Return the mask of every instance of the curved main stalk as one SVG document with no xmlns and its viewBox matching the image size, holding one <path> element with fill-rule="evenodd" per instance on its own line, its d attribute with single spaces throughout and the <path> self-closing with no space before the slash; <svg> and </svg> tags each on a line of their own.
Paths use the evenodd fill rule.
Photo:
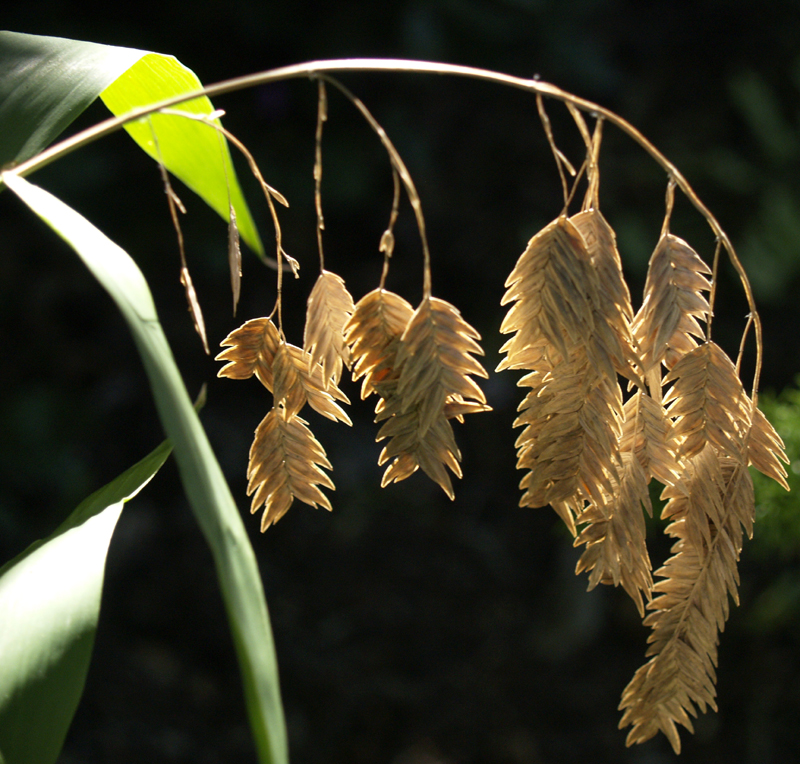
<svg viewBox="0 0 800 764">
<path fill-rule="evenodd" d="M 109 119 L 53 146 L 14 168 L 15 174 L 24 176 L 74 150 L 121 128 L 127 123 L 161 110 L 201 96 L 213 97 L 259 85 L 296 78 L 311 77 L 327 72 L 359 71 L 364 72 L 387 71 L 398 73 L 423 73 L 464 77 L 509 86 L 564 102 L 613 124 L 643 148 L 662 168 L 706 220 L 718 240 L 725 249 L 739 276 L 745 292 L 756 337 L 757 352 L 752 394 L 755 402 L 762 363 L 762 327 L 749 280 L 730 240 L 716 218 L 699 198 L 684 176 L 652 143 L 624 118 L 594 102 L 578 97 L 551 84 L 537 80 L 521 78 L 475 67 L 415 60 L 358 58 L 313 61 L 242 76 L 211 85 L 192 93 L 186 94 L 136 109 L 123 116 Z"/>
</svg>

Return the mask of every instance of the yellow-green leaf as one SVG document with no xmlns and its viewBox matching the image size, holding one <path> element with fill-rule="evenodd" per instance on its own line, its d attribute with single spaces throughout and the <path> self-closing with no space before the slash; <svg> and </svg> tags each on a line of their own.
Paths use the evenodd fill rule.
<svg viewBox="0 0 800 764">
<path fill-rule="evenodd" d="M 141 148 L 157 161 L 161 160 L 167 169 L 207 202 L 227 223 L 230 209 L 228 189 L 241 236 L 254 251 L 263 256 L 263 246 L 235 175 L 227 142 L 223 136 L 211 127 L 194 120 L 174 115 L 155 114 L 147 119 L 129 123 L 124 127 Z M 147 53 L 102 91 L 100 97 L 112 113 L 118 116 L 139 107 L 175 96 L 199 90 L 202 86 L 197 76 L 174 57 L 155 53 Z M 212 114 L 214 110 L 209 98 L 203 97 L 182 104 L 174 110 L 200 115 Z"/>
</svg>

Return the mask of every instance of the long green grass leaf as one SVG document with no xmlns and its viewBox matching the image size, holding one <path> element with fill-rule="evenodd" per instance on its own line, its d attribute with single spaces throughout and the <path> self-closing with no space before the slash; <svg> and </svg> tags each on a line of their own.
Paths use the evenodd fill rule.
<svg viewBox="0 0 800 764">
<path fill-rule="evenodd" d="M 129 255 L 79 214 L 46 191 L 7 171 L 3 176 L 5 184 L 74 249 L 115 301 L 126 320 L 142 357 L 162 424 L 173 445 L 183 485 L 196 518 L 211 548 L 241 669 L 248 711 L 260 762 L 267 764 L 287 764 L 288 758 L 285 727 L 272 634 L 262 585 L 254 553 L 235 503 L 203 429 L 193 408 L 158 319 L 149 289 L 143 275 Z"/>
<path fill-rule="evenodd" d="M 167 441 L 138 463 L 87 499 L 47 538 L 34 544 L 0 569 L 0 758 L 15 764 L 50 764 L 56 761 L 85 685 L 98 619 L 108 545 L 124 504 L 144 487 L 163 464 L 172 449 Z"/>
</svg>

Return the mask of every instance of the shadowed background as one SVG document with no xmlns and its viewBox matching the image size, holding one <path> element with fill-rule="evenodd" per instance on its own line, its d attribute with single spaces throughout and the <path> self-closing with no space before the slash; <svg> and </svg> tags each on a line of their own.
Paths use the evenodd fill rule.
<svg viewBox="0 0 800 764">
<path fill-rule="evenodd" d="M 452 503 L 424 476 L 381 490 L 371 401 L 359 401 L 359 384 L 342 383 L 352 402 L 353 430 L 308 415 L 334 466 L 333 514 L 299 504 L 262 537 L 257 518 L 246 518 L 263 574 L 278 652 L 292 761 L 415 764 L 579 762 L 668 762 L 674 758 L 664 738 L 627 751 L 616 708 L 622 690 L 644 659 L 646 633 L 625 593 L 605 588 L 586 594 L 586 578 L 572 575 L 579 553 L 551 509 L 520 509 L 512 423 L 521 393 L 511 372 L 481 383 L 494 410 L 455 426 L 465 472 Z M 32 2 L 3 10 L 3 27 L 172 53 L 206 82 L 321 57 L 386 56 L 439 60 L 541 78 L 614 110 L 633 123 L 681 169 L 736 243 L 751 276 L 765 326 L 764 389 L 782 390 L 797 374 L 800 177 L 800 19 L 795 2 L 657 2 L 518 0 L 432 0 L 366 4 L 233 1 L 227 3 L 161 4 L 134 15 L 112 6 L 90 17 L 63 2 Z M 7 194 L 0 202 L 0 331 L 4 337 L 0 459 L 0 562 L 49 532 L 83 497 L 137 460 L 163 438 L 137 354 L 112 303 L 69 250 Z M 85 694 L 62 757 L 64 764 L 253 761 L 253 755 L 232 644 L 209 554 L 185 503 L 173 465 L 168 465 L 148 489 L 126 508 L 112 542 L 96 648 Z M 340 77 L 367 105 L 390 134 L 419 188 L 430 234 L 434 295 L 452 301 L 483 336 L 487 370 L 499 363 L 502 282 L 530 237 L 562 210 L 560 183 L 530 95 L 481 83 L 409 74 L 350 74 Z M 249 509 L 244 476 L 252 433 L 272 402 L 259 383 L 216 379 L 220 364 L 205 356 L 190 323 L 178 277 L 178 251 L 157 169 L 124 134 L 116 134 L 43 170 L 33 179 L 72 204 L 134 256 L 147 277 L 191 395 L 208 382 L 210 399 L 201 417 L 244 514 Z M 699 718 L 694 736 L 683 734 L 683 762 L 792 762 L 800 756 L 797 625 L 800 618 L 800 537 L 792 532 L 758 534 L 743 554 L 741 600 L 720 640 L 719 711 Z M 295 80 L 216 99 L 228 126 L 254 152 L 267 178 L 292 204 L 281 216 L 286 249 L 301 262 L 302 277 L 286 284 L 284 311 L 289 342 L 301 344 L 303 311 L 317 271 L 312 171 L 317 86 Z M 391 207 L 392 175 L 380 142 L 351 106 L 331 89 L 322 155 L 326 266 L 344 277 L 355 299 L 377 286 L 382 262 L 377 246 Z M 666 180 L 652 159 L 608 126 L 601 151 L 601 208 L 616 231 L 636 308 L 662 219 Z M 272 310 L 276 276 L 247 252 L 238 317 L 231 317 L 224 224 L 186 189 L 174 184 L 189 212 L 182 220 L 187 256 L 214 348 L 238 324 Z M 388 287 L 416 304 L 422 294 L 422 258 L 412 212 L 404 200 Z M 713 336 L 735 355 L 747 307 L 730 267 L 721 274 Z M 679 197 L 672 227 L 710 261 L 715 242 L 703 220 Z M 580 138 L 562 105 L 547 104 L 557 142 L 578 165 L 582 157 Z M 268 250 L 273 246 L 268 215 L 242 162 L 237 163 Z M 653 521 L 651 557 L 658 565 L 669 552 Z M 106 116 L 98 104 L 75 123 L 85 127 Z"/>
</svg>

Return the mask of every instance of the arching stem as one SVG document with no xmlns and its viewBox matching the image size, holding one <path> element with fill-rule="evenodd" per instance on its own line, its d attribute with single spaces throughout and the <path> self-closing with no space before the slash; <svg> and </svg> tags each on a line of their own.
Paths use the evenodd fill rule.
<svg viewBox="0 0 800 764">
<path fill-rule="evenodd" d="M 756 339 L 756 360 L 753 383 L 753 399 L 756 399 L 763 354 L 762 324 L 756 307 L 751 285 L 744 268 L 729 238 L 715 217 L 700 199 L 684 176 L 652 143 L 624 118 L 594 102 L 578 97 L 551 84 L 538 80 L 521 78 L 479 68 L 434 62 L 397 59 L 339 59 L 307 62 L 234 78 L 144 107 L 140 107 L 123 116 L 109 119 L 54 145 L 15 168 L 15 174 L 24 176 L 66 154 L 103 136 L 120 129 L 125 124 L 166 108 L 203 96 L 214 97 L 252 87 L 294 78 L 313 77 L 329 72 L 359 71 L 364 72 L 389 71 L 395 73 L 422 73 L 463 77 L 508 86 L 567 103 L 595 117 L 601 117 L 618 128 L 644 149 L 675 183 L 707 222 L 715 236 L 721 243 L 738 274 L 746 295 Z"/>
</svg>

